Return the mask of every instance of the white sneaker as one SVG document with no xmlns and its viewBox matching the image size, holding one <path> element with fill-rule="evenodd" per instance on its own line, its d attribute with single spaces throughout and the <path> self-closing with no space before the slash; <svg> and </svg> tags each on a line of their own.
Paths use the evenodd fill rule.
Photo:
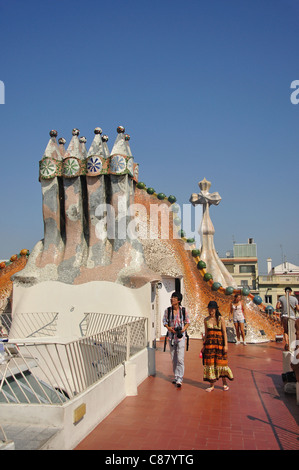
<svg viewBox="0 0 299 470">
<path fill-rule="evenodd" d="M 235 344 L 240 344 L 240 341 L 237 340 Z"/>
<path fill-rule="evenodd" d="M 247 344 L 245 340 L 243 343 L 245 346 Z"/>
</svg>

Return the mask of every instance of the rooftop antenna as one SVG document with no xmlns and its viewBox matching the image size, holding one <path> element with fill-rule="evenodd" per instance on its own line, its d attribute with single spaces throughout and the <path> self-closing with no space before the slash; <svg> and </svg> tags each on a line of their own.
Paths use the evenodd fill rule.
<svg viewBox="0 0 299 470">
<path fill-rule="evenodd" d="M 282 267 L 283 267 L 284 259 L 283 252 L 283 248 L 282 244 L 280 244 L 281 252 Z"/>
</svg>

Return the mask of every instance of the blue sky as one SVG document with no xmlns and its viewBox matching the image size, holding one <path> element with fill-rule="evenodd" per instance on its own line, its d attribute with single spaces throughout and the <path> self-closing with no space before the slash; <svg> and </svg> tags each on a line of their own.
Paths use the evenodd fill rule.
<svg viewBox="0 0 299 470">
<path fill-rule="evenodd" d="M 0 259 L 5 259 L 25 248 L 31 249 L 43 236 L 41 189 L 38 180 L 38 165 L 49 139 L 49 130 L 54 129 L 70 143 L 72 129 L 76 126 L 87 139 L 87 148 L 92 143 L 94 127 L 100 126 L 109 137 L 109 149 L 114 145 L 117 125 L 123 125 L 131 137 L 130 144 L 135 161 L 140 164 L 140 180 L 167 195 L 174 194 L 180 204 L 187 204 L 192 192 L 199 192 L 198 182 L 205 177 L 212 182 L 211 192 L 218 191 L 222 198 L 220 205 L 211 208 L 210 213 L 215 229 L 215 246 L 221 256 L 233 248 L 233 240 L 242 243 L 252 236 L 257 244 L 260 272 L 266 272 L 266 259 L 271 256 L 274 265 L 281 264 L 282 257 L 299 266 L 298 225 L 298 198 L 299 106 L 291 103 L 291 82 L 299 79 L 298 42 L 299 0 L 150 0 L 105 1 L 97 0 L 42 0 L 0 0 L 0 79 L 5 85 L 5 104 L 0 105 L 1 214 Z"/>
</svg>

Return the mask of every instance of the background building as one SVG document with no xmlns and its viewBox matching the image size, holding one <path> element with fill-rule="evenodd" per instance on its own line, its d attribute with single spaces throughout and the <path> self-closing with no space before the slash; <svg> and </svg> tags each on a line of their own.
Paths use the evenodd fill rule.
<svg viewBox="0 0 299 470">
<path fill-rule="evenodd" d="M 254 242 L 253 238 L 249 238 L 247 243 L 234 243 L 232 251 L 226 251 L 226 258 L 221 258 L 221 260 L 240 288 L 246 286 L 250 288 L 252 294 L 259 294 L 265 304 L 270 304 L 275 308 L 279 297 L 285 293 L 285 287 L 290 286 L 295 296 L 299 299 L 299 267 L 289 262 L 285 261 L 276 267 L 272 267 L 272 258 L 267 259 L 267 275 L 259 275 L 258 268 L 257 246 Z"/>
<path fill-rule="evenodd" d="M 276 267 L 272 267 L 272 259 L 268 257 L 267 262 L 268 274 L 259 276 L 258 280 L 259 284 L 259 294 L 264 302 L 271 304 L 275 308 L 278 298 L 285 293 L 284 289 L 288 286 L 292 287 L 293 294 L 299 299 L 299 267 L 286 261 Z"/>
<path fill-rule="evenodd" d="M 236 282 L 238 287 L 249 287 L 252 294 L 258 293 L 258 287 L 257 283 L 258 275 L 258 269 L 257 246 L 254 242 L 253 238 L 249 238 L 247 243 L 234 243 L 232 251 L 226 252 L 226 257 L 221 259 L 226 268 Z"/>
</svg>

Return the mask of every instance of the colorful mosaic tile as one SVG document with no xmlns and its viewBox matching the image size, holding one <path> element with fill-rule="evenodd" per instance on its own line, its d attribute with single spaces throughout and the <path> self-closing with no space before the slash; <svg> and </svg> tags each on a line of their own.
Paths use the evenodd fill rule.
<svg viewBox="0 0 299 470">
<path fill-rule="evenodd" d="M 110 158 L 110 173 L 115 174 L 123 174 L 125 171 L 127 166 L 125 157 L 124 157 L 120 155 L 114 155 L 114 156 Z"/>
<path fill-rule="evenodd" d="M 87 175 L 96 175 L 101 173 L 103 166 L 102 160 L 100 157 L 94 156 L 90 156 L 92 157 L 88 157 L 87 162 Z"/>
<path fill-rule="evenodd" d="M 63 175 L 66 177 L 71 177 L 78 176 L 80 168 L 79 162 L 78 159 L 77 159 L 73 157 L 70 157 L 65 159 L 63 167 Z"/>
<path fill-rule="evenodd" d="M 105 158 L 101 156 L 93 155 L 85 159 L 81 160 L 75 157 L 67 157 L 62 161 L 47 157 L 43 158 L 39 163 L 39 179 L 50 179 L 58 176 L 62 176 L 68 178 L 76 177 L 81 175 L 94 176 L 106 174 L 113 174 L 118 175 L 129 174 L 137 183 L 138 181 L 139 164 L 134 163 L 133 157 L 119 155 L 115 155 L 109 158 Z"/>
<path fill-rule="evenodd" d="M 118 154 L 110 157 L 110 166 L 109 173 L 114 174 L 120 174 L 118 175 L 129 174 L 133 177 L 134 173 L 134 161 L 133 157 L 122 155 L 118 155 Z"/>
<path fill-rule="evenodd" d="M 56 164 L 55 160 L 48 158 L 44 158 L 40 163 L 40 176 L 43 178 L 51 178 L 55 176 L 56 170 Z"/>
<path fill-rule="evenodd" d="M 78 176 L 82 175 L 86 175 L 86 160 L 82 160 L 78 159 L 75 157 L 67 157 L 63 162 L 63 176 L 67 178 L 75 177 Z"/>
<path fill-rule="evenodd" d="M 89 176 L 96 176 L 106 174 L 108 174 L 110 166 L 109 165 L 109 159 L 102 157 L 103 156 L 91 155 L 93 156 L 89 156 L 86 160 L 86 175 Z"/>
<path fill-rule="evenodd" d="M 110 163 L 109 158 L 102 158 L 102 169 L 101 174 L 108 174 L 110 169 Z"/>
<path fill-rule="evenodd" d="M 139 172 L 139 164 L 135 163 L 133 165 L 133 180 L 136 182 L 138 182 Z"/>
<path fill-rule="evenodd" d="M 133 158 L 129 158 L 131 159 L 128 159 L 127 164 L 127 168 L 129 172 L 129 173 L 132 177 L 134 173 L 134 162 Z"/>
<path fill-rule="evenodd" d="M 50 179 L 62 175 L 62 161 L 57 160 L 53 158 L 45 157 L 39 163 L 39 179 Z"/>
</svg>

